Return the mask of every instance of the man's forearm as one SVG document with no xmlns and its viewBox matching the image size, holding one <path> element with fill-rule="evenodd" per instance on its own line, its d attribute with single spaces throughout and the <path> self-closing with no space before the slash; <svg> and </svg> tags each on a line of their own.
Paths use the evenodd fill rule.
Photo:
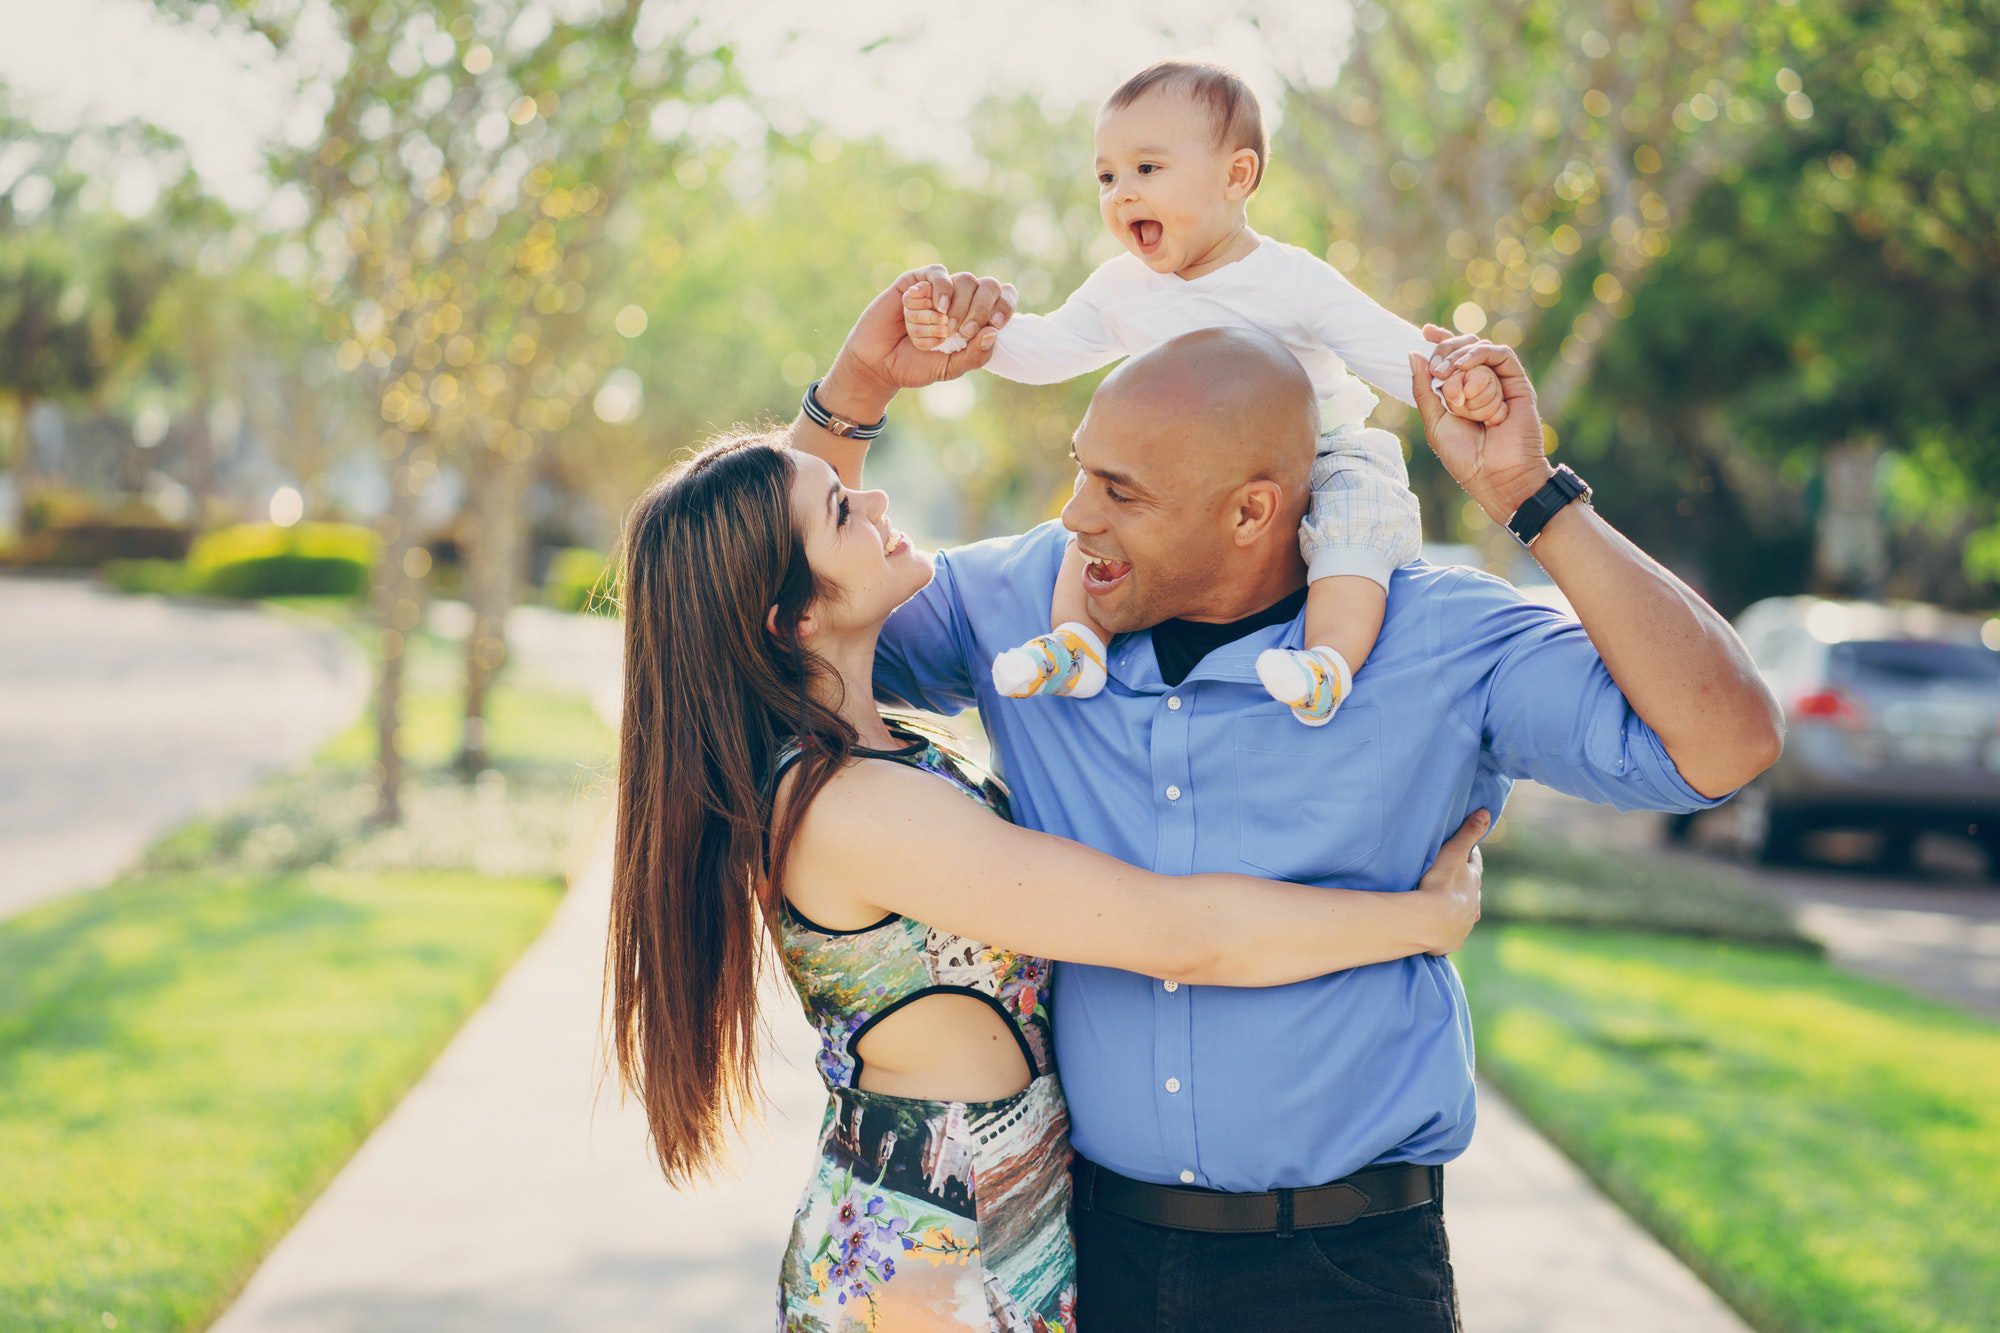
<svg viewBox="0 0 2000 1333">
<path fill-rule="evenodd" d="M 1687 585 L 1618 532 L 1588 504 L 1573 501 L 1550 519 L 1531 552 L 1565 595 L 1616 682 L 1638 715 L 1658 734 L 1682 777 L 1697 791 L 1713 798 L 1738 788 L 1775 762 L 1784 737 L 1781 711 L 1733 628 Z"/>
</svg>

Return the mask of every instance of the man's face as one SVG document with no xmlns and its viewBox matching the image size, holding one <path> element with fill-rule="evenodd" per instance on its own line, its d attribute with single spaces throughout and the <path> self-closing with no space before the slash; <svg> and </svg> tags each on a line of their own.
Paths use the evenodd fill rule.
<svg viewBox="0 0 2000 1333">
<path fill-rule="evenodd" d="M 1175 421 L 1129 403 L 1115 410 L 1101 399 L 1094 401 L 1073 439 L 1073 455 L 1079 467 L 1074 494 L 1060 515 L 1086 559 L 1085 589 L 1098 624 L 1115 634 L 1139 630 L 1177 616 L 1196 615 L 1221 592 L 1233 550 L 1225 511 L 1232 486 L 1203 474 L 1200 451 L 1179 447 Z"/>
</svg>

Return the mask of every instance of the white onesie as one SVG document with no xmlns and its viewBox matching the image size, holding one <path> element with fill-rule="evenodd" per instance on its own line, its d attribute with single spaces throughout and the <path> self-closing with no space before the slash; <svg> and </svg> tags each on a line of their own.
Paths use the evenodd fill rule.
<svg viewBox="0 0 2000 1333">
<path fill-rule="evenodd" d="M 1421 543 L 1420 518 L 1397 437 L 1363 423 L 1378 401 L 1362 379 L 1412 406 L 1408 352 L 1431 353 L 1418 327 L 1376 304 L 1336 270 L 1302 248 L 1256 235 L 1257 247 L 1247 256 L 1193 279 L 1155 272 L 1124 251 L 1095 270 L 1057 310 L 1045 316 L 1018 314 L 1003 328 L 987 369 L 1016 383 L 1043 384 L 1065 381 L 1194 330 L 1217 327 L 1255 328 L 1279 339 L 1302 363 L 1320 401 L 1320 446 L 1313 473 L 1313 498 L 1300 537 L 1312 580 L 1338 574 L 1362 575 L 1386 586 L 1392 569 L 1417 557 Z"/>
</svg>

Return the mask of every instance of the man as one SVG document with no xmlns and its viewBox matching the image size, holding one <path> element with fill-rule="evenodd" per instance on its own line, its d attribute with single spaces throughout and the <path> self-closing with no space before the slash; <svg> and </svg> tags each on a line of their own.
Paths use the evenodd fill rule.
<svg viewBox="0 0 2000 1333">
<path fill-rule="evenodd" d="M 1240 329 L 1195 332 L 1127 361 L 1103 381 L 1072 441 L 1079 480 L 1059 523 L 939 555 L 933 582 L 888 622 L 877 654 L 877 687 L 905 703 L 945 713 L 976 705 L 1013 791 L 1016 819 L 1166 873 L 1249 869 L 1279 878 L 1390 890 L 1414 884 L 1434 850 L 1473 808 L 1499 810 L 1517 777 L 1624 808 L 1688 810 L 1716 805 L 1777 759 L 1781 714 L 1732 629 L 1691 590 L 1616 532 L 1547 462 L 1533 389 L 1511 349 L 1429 328 L 1436 358 L 1411 357 L 1412 381 L 1430 443 L 1449 472 L 1495 522 L 1512 523 L 1575 609 L 1580 626 L 1480 571 L 1415 562 L 1394 572 L 1379 644 L 1330 726 L 1304 729 L 1261 690 L 1253 664 L 1263 648 L 1300 645 L 1305 574 L 1296 539 L 1313 451 L 1315 408 L 1305 372 L 1273 339 Z M 1464 996 L 1449 960 L 1423 955 L 1266 990 L 1186 986 L 1084 965 L 1056 969 L 1057 1055 L 1073 1122 L 1081 1326 L 1092 1332 L 1213 1328 L 1457 1329 L 1460 1321 L 1442 1217 L 1442 1166 L 1466 1148 L 1474 1123 L 1472 1034 Z M 865 311 L 798 424 L 846 475 L 857 475 L 867 435 L 898 389 L 954 377 L 985 362 L 1012 295 L 990 278 L 907 273 Z M 1071 535 L 1091 560 L 1092 612 L 1113 633 L 1106 692 L 1088 701 L 999 698 L 987 673 L 993 654 L 1043 628 L 1057 567 Z M 919 278 L 946 283 L 979 336 L 950 359 L 903 340 L 900 293 Z M 1509 409 L 1503 424 L 1485 428 L 1446 413 L 1430 378 L 1476 363 L 1496 371 Z"/>
</svg>

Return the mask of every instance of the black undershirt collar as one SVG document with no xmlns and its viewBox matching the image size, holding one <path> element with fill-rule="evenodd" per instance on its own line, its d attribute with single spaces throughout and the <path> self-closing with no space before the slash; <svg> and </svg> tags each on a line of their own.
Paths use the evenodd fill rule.
<svg viewBox="0 0 2000 1333">
<path fill-rule="evenodd" d="M 1289 622 L 1297 616 L 1305 604 L 1308 588 L 1302 587 L 1265 609 L 1232 622 L 1214 623 L 1174 619 L 1162 622 L 1152 629 L 1153 644 L 1162 678 L 1167 686 L 1179 686 L 1208 654 L 1259 629 Z"/>
</svg>

